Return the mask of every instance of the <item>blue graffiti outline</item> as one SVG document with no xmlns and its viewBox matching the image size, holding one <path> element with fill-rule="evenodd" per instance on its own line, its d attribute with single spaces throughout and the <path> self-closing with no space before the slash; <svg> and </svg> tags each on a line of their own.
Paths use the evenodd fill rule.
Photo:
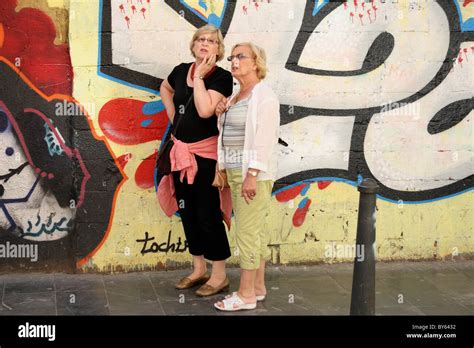
<svg viewBox="0 0 474 348">
<path fill-rule="evenodd" d="M 457 11 L 458 13 L 461 31 L 464 32 L 470 31 L 474 31 L 474 18 L 470 18 L 465 21 L 463 19 L 459 1 L 457 0 L 453 0 L 456 6 Z M 474 3 L 473 5 L 470 6 L 474 6 Z"/>
<path fill-rule="evenodd" d="M 148 92 L 154 95 L 160 95 L 160 93 L 153 90 L 118 79 L 105 74 L 100 71 L 101 61 L 101 39 L 100 34 L 102 31 L 103 3 L 104 0 L 99 0 L 99 16 L 98 39 L 98 59 L 97 74 L 102 77 L 117 83 Z M 273 192 L 272 195 L 276 195 L 278 193 L 299 185 L 303 183 L 311 183 L 321 181 L 331 181 L 342 182 L 357 187 L 359 182 L 361 182 L 361 178 L 359 175 L 358 182 L 351 180 L 335 177 L 319 177 L 302 180 L 286 186 Z M 423 204 L 450 198 L 474 190 L 474 186 L 459 192 L 436 198 L 417 201 L 402 201 L 406 204 Z M 462 17 L 460 11 L 459 3 L 455 0 L 453 0 L 455 3 L 457 8 L 462 32 L 467 31 L 474 30 L 474 21 L 472 17 L 467 22 L 462 22 Z M 325 0 L 321 5 L 317 6 L 315 1 L 315 6 L 313 10 L 313 16 L 317 14 L 321 9 L 329 3 L 329 0 Z M 378 199 L 393 203 L 399 204 L 399 202 L 376 194 Z M 154 182 L 155 190 L 158 191 L 157 178 L 157 172 L 155 167 L 154 172 Z M 163 138 L 164 139 L 170 128 L 170 124 L 169 122 Z M 223 12 L 225 15 L 225 10 L 227 6 L 227 0 L 226 1 Z M 185 4 L 184 5 L 189 8 L 189 6 Z M 191 9 L 191 11 L 196 12 Z"/>
<path fill-rule="evenodd" d="M 329 3 L 329 0 L 324 0 L 323 3 L 318 6 L 317 4 L 318 0 L 314 0 L 314 8 L 312 14 L 314 16 L 326 5 Z"/>
<path fill-rule="evenodd" d="M 227 4 L 227 0 L 224 0 L 222 15 L 223 16 L 219 17 L 213 13 L 210 14 L 208 18 L 205 17 L 200 13 L 186 3 L 185 0 L 180 0 L 180 3 L 189 10 L 204 21 L 217 27 L 218 28 L 220 28 L 221 24 L 226 12 Z M 207 10 L 207 8 L 204 8 L 202 0 L 199 0 L 199 4 L 203 9 Z"/>
<path fill-rule="evenodd" d="M 36 232 L 30 232 L 32 228 L 31 220 L 30 222 L 28 219 L 28 227 L 27 232 L 29 233 L 24 233 L 23 232 L 22 237 L 26 236 L 30 236 L 35 237 L 39 236 L 43 233 L 49 234 L 50 235 L 57 231 L 63 232 L 67 232 L 69 231 L 69 227 L 68 226 L 71 221 L 71 218 L 66 224 L 66 226 L 62 227 L 62 226 L 67 219 L 68 218 L 64 217 L 63 218 L 53 224 L 51 231 L 47 229 L 48 225 L 51 225 L 51 217 L 50 220 L 46 226 L 43 222 L 39 231 L 35 233 Z M 39 215 L 38 214 L 38 219 L 40 219 Z"/>
<path fill-rule="evenodd" d="M 100 71 L 101 63 L 101 45 L 102 47 L 101 38 L 102 28 L 103 6 L 103 1 L 105 0 L 100 0 L 99 5 L 99 15 L 98 38 L 98 56 L 97 75 L 101 77 L 120 84 L 140 90 L 148 92 L 154 95 L 160 95 L 159 92 L 145 87 L 130 83 L 103 73 Z"/>
<path fill-rule="evenodd" d="M 272 192 L 272 196 L 285 191 L 294 187 L 300 185 L 304 183 L 312 183 L 320 181 L 331 181 L 342 182 L 350 185 L 357 188 L 358 187 L 358 183 L 362 181 L 360 174 L 357 181 L 334 177 L 320 177 L 302 180 L 286 186 Z M 466 193 L 470 191 L 474 190 L 474 187 L 471 187 L 459 192 L 436 198 L 424 200 L 416 201 L 410 201 L 402 200 L 404 204 L 422 204 L 429 203 L 442 200 L 449 198 Z M 400 204 L 400 201 L 387 198 L 377 194 L 377 198 L 381 200 L 386 201 L 391 203 Z"/>
</svg>

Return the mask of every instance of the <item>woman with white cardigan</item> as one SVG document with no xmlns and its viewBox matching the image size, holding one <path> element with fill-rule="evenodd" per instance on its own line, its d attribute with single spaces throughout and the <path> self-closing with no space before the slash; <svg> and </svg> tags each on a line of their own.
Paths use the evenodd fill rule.
<svg viewBox="0 0 474 348">
<path fill-rule="evenodd" d="M 217 105 L 216 113 L 219 117 L 218 164 L 220 170 L 225 169 L 232 194 L 232 202 L 235 220 L 235 231 L 236 243 L 241 269 L 240 285 L 238 290 L 215 304 L 216 309 L 227 311 L 254 309 L 258 301 L 265 300 L 266 290 L 264 281 L 265 263 L 271 257 L 268 246 L 269 234 L 264 228 L 264 218 L 270 202 L 272 189 L 276 177 L 277 165 L 276 144 L 277 146 L 280 121 L 279 100 L 273 91 L 263 80 L 266 75 L 266 56 L 263 49 L 251 43 L 241 43 L 234 46 L 230 58 L 232 75 L 240 83 L 240 90 L 232 95 L 229 99 L 225 98 Z"/>
</svg>

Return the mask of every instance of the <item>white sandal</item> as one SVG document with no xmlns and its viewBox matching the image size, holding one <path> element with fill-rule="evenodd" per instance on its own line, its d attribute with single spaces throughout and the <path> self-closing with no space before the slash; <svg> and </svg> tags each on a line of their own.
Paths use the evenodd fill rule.
<svg viewBox="0 0 474 348">
<path fill-rule="evenodd" d="M 258 295 L 257 294 L 256 299 L 258 302 L 263 301 L 265 300 L 266 296 L 267 295 Z M 230 295 L 228 295 L 225 297 L 226 299 L 231 297 L 237 294 L 237 291 L 234 292 Z"/>
<path fill-rule="evenodd" d="M 218 306 L 218 302 L 214 303 L 215 308 L 216 308 L 223 311 L 230 311 L 247 310 L 251 310 L 256 308 L 257 304 L 256 302 L 254 303 L 245 303 L 237 294 L 237 292 L 233 292 L 232 296 L 226 298 L 221 301 L 224 305 L 223 307 Z"/>
</svg>

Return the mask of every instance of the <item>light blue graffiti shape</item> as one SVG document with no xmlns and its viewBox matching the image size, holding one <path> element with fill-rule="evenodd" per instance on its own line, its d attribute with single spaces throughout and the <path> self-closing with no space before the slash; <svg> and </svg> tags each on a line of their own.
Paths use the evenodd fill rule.
<svg viewBox="0 0 474 348">
<path fill-rule="evenodd" d="M 299 204 L 298 207 L 299 209 L 303 209 L 307 203 L 309 199 L 307 198 L 309 197 L 305 197 Z"/>
<path fill-rule="evenodd" d="M 164 105 L 161 100 L 159 101 L 149 102 L 143 105 L 142 110 L 143 114 L 151 116 L 163 111 L 165 109 Z M 147 127 L 151 124 L 152 124 L 154 120 L 152 119 L 146 119 L 141 122 L 141 126 L 143 127 Z"/>
<path fill-rule="evenodd" d="M 474 31 L 474 18 L 470 18 L 465 21 L 463 21 L 462 17 L 460 0 L 453 0 L 456 6 L 458 12 L 460 23 L 461 31 L 463 32 L 470 31 Z M 466 6 L 474 6 L 474 3 L 471 3 Z"/>
<path fill-rule="evenodd" d="M 48 146 L 48 150 L 51 157 L 52 157 L 56 154 L 57 155 L 62 155 L 64 151 L 63 150 L 60 145 L 56 137 L 47 124 L 44 125 L 46 133 L 44 140 L 46 141 L 46 142 Z"/>
<path fill-rule="evenodd" d="M 199 6 L 201 6 L 206 12 L 208 8 L 205 0 L 199 0 Z"/>
<path fill-rule="evenodd" d="M 330 0 L 325 0 L 320 4 L 318 6 L 319 1 L 317 0 L 315 0 L 315 4 L 312 15 L 315 16 L 329 1 Z"/>
<path fill-rule="evenodd" d="M 160 99 L 159 101 L 149 102 L 143 105 L 142 110 L 142 112 L 146 115 L 153 115 L 158 113 L 164 110 L 164 105 Z"/>
<path fill-rule="evenodd" d="M 201 13 L 197 11 L 193 8 L 187 4 L 185 0 L 180 0 L 180 3 L 191 11 L 204 21 L 215 26 L 215 27 L 220 28 L 222 21 L 226 11 L 227 4 L 227 0 L 224 1 L 224 7 L 222 12 L 222 16 L 218 16 L 213 13 L 210 14 L 207 19 L 202 13 Z M 199 4 L 206 12 L 207 10 L 207 6 L 206 1 L 199 0 Z"/>
<path fill-rule="evenodd" d="M 64 217 L 59 221 L 53 224 L 51 228 L 49 230 L 47 226 L 51 225 L 51 220 L 46 224 L 41 224 L 41 228 L 36 232 L 32 232 L 32 228 L 33 228 L 31 221 L 28 221 L 28 227 L 26 232 L 21 236 L 30 236 L 37 237 L 44 233 L 47 234 L 52 234 L 57 231 L 64 232 L 70 231 L 69 230 L 71 221 Z M 39 215 L 37 218 L 40 219 Z M 37 224 L 34 225 L 37 226 Z"/>
</svg>

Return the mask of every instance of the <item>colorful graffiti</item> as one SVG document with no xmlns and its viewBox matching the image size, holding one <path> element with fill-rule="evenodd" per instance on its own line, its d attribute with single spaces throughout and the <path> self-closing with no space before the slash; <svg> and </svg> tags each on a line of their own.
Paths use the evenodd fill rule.
<svg viewBox="0 0 474 348">
<path fill-rule="evenodd" d="M 263 3 L 259 14 L 253 13 L 253 21 L 249 24 L 248 11 L 234 11 L 242 6 L 250 6 L 246 1 L 229 2 L 223 1 L 225 12 L 221 27 L 226 37 L 227 48 L 240 39 L 242 35 L 262 45 L 267 51 L 272 72 L 269 81 L 278 91 L 281 101 L 282 137 L 291 146 L 281 149 L 279 180 L 275 187 L 276 193 L 303 182 L 340 180 L 355 185 L 363 178 L 374 178 L 381 186 L 380 197 L 392 201 L 419 202 L 443 198 L 472 188 L 472 149 L 456 150 L 472 138 L 472 88 L 466 88 L 473 65 L 469 61 L 472 49 L 473 31 L 462 31 L 468 28 L 456 1 L 438 1 L 400 3 L 391 1 L 352 2 L 300 1 L 282 4 Z M 112 19 L 111 13 L 120 1 L 103 1 L 102 6 L 102 28 L 113 28 L 114 46 L 106 35 L 101 36 L 101 56 L 106 58 L 104 62 L 129 62 L 113 67 L 128 72 L 126 82 L 133 80 L 135 85 L 155 90 L 170 68 L 169 62 L 186 52 L 163 50 L 158 58 L 153 54 L 157 50 L 131 49 L 128 45 L 134 34 Z M 202 24 L 203 16 L 190 1 L 167 1 L 157 5 L 152 33 L 164 31 L 171 15 L 177 18 L 177 33 Z M 174 33 L 155 39 L 142 34 L 140 43 L 154 42 L 166 48 L 177 38 Z M 111 77 L 121 78 L 106 64 Z M 307 209 L 307 204 L 300 203 L 297 209 Z M 426 40 L 437 44 L 425 45 Z"/>
<path fill-rule="evenodd" d="M 0 6 L 0 55 L 10 61 L 44 93 L 50 95 L 57 93 L 72 95 L 72 67 L 69 54 L 68 44 L 55 45 L 56 32 L 55 25 L 49 16 L 39 9 L 31 8 L 23 8 L 17 13 L 15 9 L 18 5 L 18 0 L 3 0 Z"/>
<path fill-rule="evenodd" d="M 409 1 L 379 0 L 363 1 L 143 0 L 56 1 L 62 12 L 46 10 L 52 1 L 44 1 L 34 9 L 29 2 L 5 0 L 0 5 L 0 241 L 17 243 L 26 240 L 39 245 L 40 260 L 73 260 L 76 267 L 105 271 L 153 268 L 190 261 L 179 217 L 167 218 L 160 212 L 154 193 L 154 166 L 156 151 L 169 126 L 159 95 L 160 84 L 178 62 L 192 60 L 188 43 L 195 29 L 209 22 L 222 28 L 227 49 L 237 42 L 252 41 L 266 49 L 269 68 L 268 80 L 281 99 L 281 137 L 289 146 L 279 146 L 279 171 L 272 203 L 265 222 L 271 236 L 272 255 L 274 262 L 325 261 L 324 245 L 354 242 L 358 200 L 356 186 L 364 178 L 374 178 L 379 185 L 377 252 L 380 259 L 445 257 L 454 249 L 467 254 L 474 252 L 472 219 L 473 149 L 472 141 L 474 46 L 474 1 Z M 68 12 L 69 18 L 51 15 Z M 228 235 L 233 244 L 232 229 Z"/>
<path fill-rule="evenodd" d="M 100 127 L 108 139 L 118 144 L 129 145 L 134 145 L 162 139 L 167 127 L 168 119 L 161 101 L 148 103 L 138 100 L 119 98 L 106 103 L 101 109 L 99 113 L 98 120 Z M 135 175 L 135 181 L 140 188 L 149 188 L 154 186 L 154 168 L 157 154 L 156 151 L 143 160 Z"/>
<path fill-rule="evenodd" d="M 3 29 L 0 45 L 0 169 L 0 240 L 12 243 L 21 243 L 26 240 L 39 243 L 39 262 L 32 266 L 68 269 L 64 261 L 85 263 L 106 239 L 110 218 L 113 214 L 112 204 L 116 189 L 122 177 L 105 143 L 93 137 L 85 109 L 71 97 L 73 78 L 68 45 L 54 45 L 56 33 L 53 21 L 40 10 L 28 8 L 15 12 L 17 1 L 5 1 L 0 8 L 0 25 Z M 63 261 L 55 265 L 51 265 L 51 260 Z"/>
</svg>

